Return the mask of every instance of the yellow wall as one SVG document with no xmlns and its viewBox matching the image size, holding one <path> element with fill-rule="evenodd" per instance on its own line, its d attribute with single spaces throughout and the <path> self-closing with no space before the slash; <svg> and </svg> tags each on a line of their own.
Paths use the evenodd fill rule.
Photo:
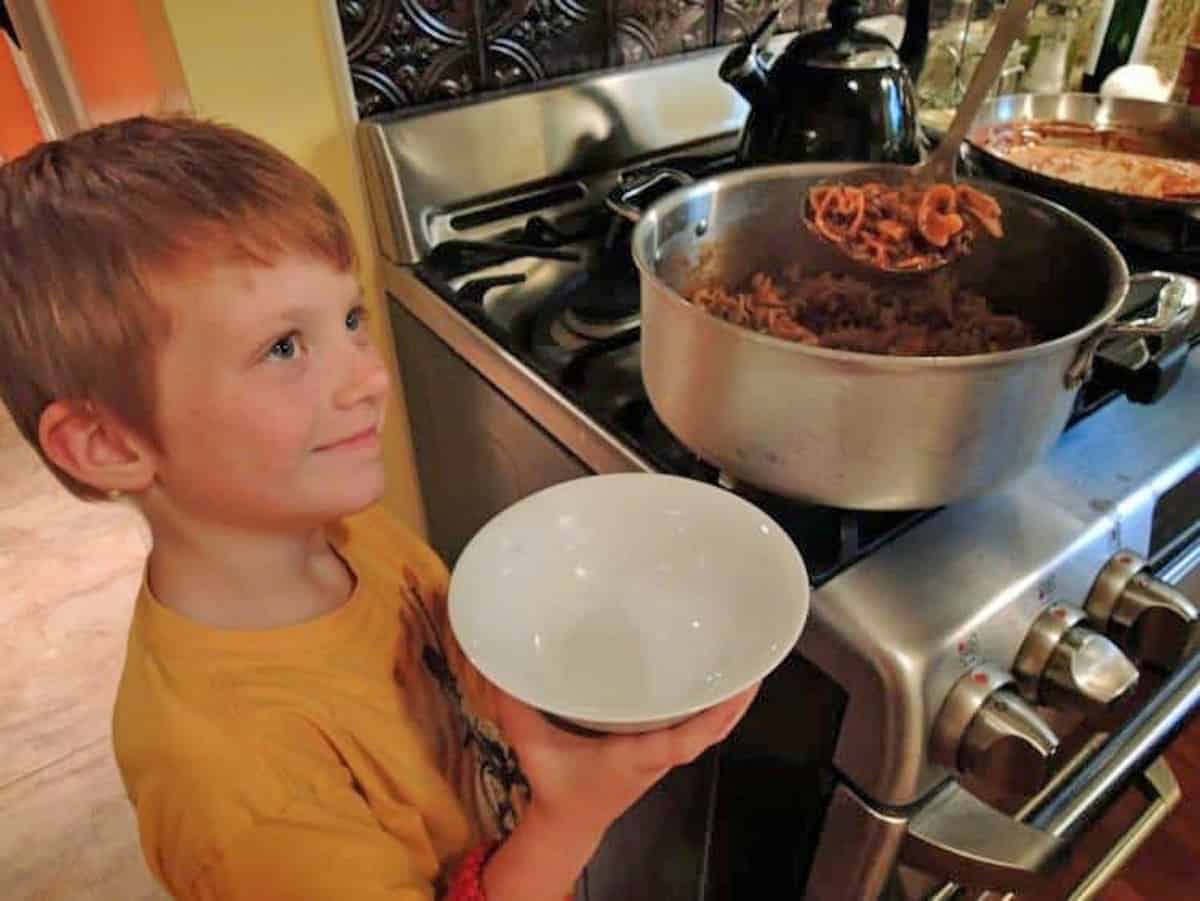
<svg viewBox="0 0 1200 901">
<path fill-rule="evenodd" d="M 161 0 L 195 112 L 246 129 L 273 143 L 315 173 L 339 200 L 349 220 L 361 253 L 364 286 L 373 306 L 371 313 L 375 333 L 396 371 L 394 352 L 382 293 L 369 212 L 361 184 L 353 140 L 354 111 L 340 34 L 330 0 Z M 423 534 L 425 526 L 402 395 L 397 387 L 384 438 L 389 467 L 388 506 Z"/>
</svg>

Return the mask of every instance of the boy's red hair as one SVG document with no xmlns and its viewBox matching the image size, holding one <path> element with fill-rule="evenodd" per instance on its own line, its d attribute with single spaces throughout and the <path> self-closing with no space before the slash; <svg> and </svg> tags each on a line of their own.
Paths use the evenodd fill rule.
<svg viewBox="0 0 1200 901">
<path fill-rule="evenodd" d="M 156 443 L 154 351 L 169 335 L 171 323 L 164 306 L 155 300 L 155 286 L 218 261 L 243 260 L 268 266 L 292 252 L 324 260 L 342 272 L 355 266 L 353 243 L 346 221 L 329 192 L 307 171 L 270 145 L 240 130 L 195 119 L 137 117 L 100 126 L 64 140 L 45 143 L 0 168 L 0 395 L 20 429 L 67 488 L 84 499 L 98 499 L 102 493 L 59 470 L 46 457 L 38 439 L 39 417 L 54 400 L 93 404 Z"/>
</svg>

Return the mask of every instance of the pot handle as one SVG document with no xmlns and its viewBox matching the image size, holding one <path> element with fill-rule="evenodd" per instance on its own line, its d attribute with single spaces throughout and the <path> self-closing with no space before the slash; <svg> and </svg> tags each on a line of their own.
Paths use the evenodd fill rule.
<svg viewBox="0 0 1200 901">
<path fill-rule="evenodd" d="M 627 181 L 623 177 L 616 187 L 610 191 L 606 198 L 605 203 L 610 210 L 623 218 L 636 223 L 642 218 L 643 209 L 633 204 L 637 199 L 651 189 L 668 182 L 674 182 L 677 187 L 692 184 L 696 180 L 686 173 L 673 168 L 658 168 L 647 174 L 636 177 Z"/>
<path fill-rule="evenodd" d="M 1143 336 L 1166 336 L 1187 328 L 1190 324 L 1200 300 L 1200 282 L 1188 276 L 1159 271 L 1134 274 L 1130 279 L 1131 285 L 1150 281 L 1161 280 L 1166 282 L 1159 292 L 1154 316 L 1122 322 L 1114 322 L 1106 332 L 1105 338 L 1124 335 Z"/>
<path fill-rule="evenodd" d="M 1185 275 L 1155 270 L 1130 276 L 1130 285 L 1153 281 L 1163 281 L 1152 316 L 1111 323 L 1087 341 L 1066 374 L 1066 387 L 1071 390 L 1082 384 L 1090 375 L 1097 349 L 1105 342 L 1117 337 L 1158 337 L 1163 339 L 1164 350 L 1183 341 L 1200 302 L 1200 281 Z M 1138 369 L 1152 358 L 1146 351 L 1131 368 Z"/>
</svg>

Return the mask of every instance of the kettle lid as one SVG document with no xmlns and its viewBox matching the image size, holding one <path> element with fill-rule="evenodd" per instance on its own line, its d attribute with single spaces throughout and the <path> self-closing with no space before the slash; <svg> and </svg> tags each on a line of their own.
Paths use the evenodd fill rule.
<svg viewBox="0 0 1200 901">
<path fill-rule="evenodd" d="M 863 13 L 861 0 L 833 0 L 828 9 L 829 28 L 798 36 L 787 49 L 787 54 L 797 61 L 801 61 L 806 65 L 821 68 L 854 70 L 892 68 L 901 66 L 900 56 L 892 44 L 885 37 L 858 28 L 857 24 Z"/>
</svg>

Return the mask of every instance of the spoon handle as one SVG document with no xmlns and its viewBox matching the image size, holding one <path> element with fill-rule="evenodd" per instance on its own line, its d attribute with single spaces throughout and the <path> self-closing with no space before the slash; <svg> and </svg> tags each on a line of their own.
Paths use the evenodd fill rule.
<svg viewBox="0 0 1200 901">
<path fill-rule="evenodd" d="M 1002 70 L 1012 45 L 1025 30 L 1027 17 L 1039 0 L 1008 0 L 997 21 L 984 54 L 978 63 L 953 119 L 941 142 L 928 160 L 925 169 L 933 181 L 952 181 L 960 146 L 977 115 L 979 109 Z"/>
</svg>

